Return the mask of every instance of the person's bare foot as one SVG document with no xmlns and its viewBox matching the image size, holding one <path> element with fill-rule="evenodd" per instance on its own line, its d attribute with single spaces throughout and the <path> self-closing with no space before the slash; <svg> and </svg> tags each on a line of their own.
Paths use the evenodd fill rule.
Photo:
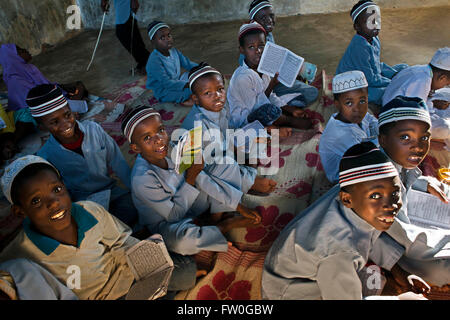
<svg viewBox="0 0 450 320">
<path fill-rule="evenodd" d="M 254 224 L 259 224 L 261 221 L 261 217 L 259 213 L 256 210 L 252 209 L 246 207 L 241 204 L 238 204 L 236 211 L 246 218 L 252 219 Z"/>
<path fill-rule="evenodd" d="M 254 219 L 248 218 L 241 216 L 235 216 L 222 220 L 219 224 L 218 222 L 217 226 L 222 233 L 222 234 L 226 234 L 227 233 L 231 230 L 237 228 L 255 228 L 259 226 L 260 222 L 256 224 L 255 223 Z"/>
<path fill-rule="evenodd" d="M 274 125 L 266 127 L 266 128 L 269 134 L 272 135 L 276 133 L 274 132 L 278 132 L 279 137 L 282 138 L 286 138 L 292 135 L 292 128 L 288 127 L 284 127 L 272 126 Z"/>
<path fill-rule="evenodd" d="M 253 185 L 250 190 L 251 190 L 263 193 L 269 193 L 273 192 L 277 184 L 277 182 L 271 179 L 266 178 L 257 176 Z"/>
<path fill-rule="evenodd" d="M 181 106 L 186 107 L 192 107 L 194 104 L 194 100 L 193 102 L 192 98 L 190 98 L 185 101 L 180 103 Z"/>
<path fill-rule="evenodd" d="M 220 213 L 211 213 L 209 216 L 208 222 L 211 224 L 216 224 L 220 221 L 222 220 L 224 213 L 222 212 L 218 212 Z"/>
</svg>

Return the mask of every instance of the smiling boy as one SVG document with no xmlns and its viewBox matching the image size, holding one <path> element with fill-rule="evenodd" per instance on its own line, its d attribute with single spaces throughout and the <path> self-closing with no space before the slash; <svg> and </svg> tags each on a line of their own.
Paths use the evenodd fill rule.
<svg viewBox="0 0 450 320">
<path fill-rule="evenodd" d="M 402 206 L 401 191 L 401 183 L 395 168 L 385 155 L 372 142 L 363 142 L 352 147 L 345 152 L 340 163 L 339 183 L 307 209 L 295 217 L 283 230 L 273 244 L 265 259 L 262 281 L 262 294 L 265 299 L 362 299 L 363 285 L 358 275 L 371 257 L 373 243 L 392 226 L 395 218 Z"/>
<path fill-rule="evenodd" d="M 76 122 L 74 115 L 69 108 L 66 100 L 57 86 L 48 84 L 44 84 L 31 89 L 26 99 L 32 115 L 37 121 L 42 129 L 48 130 L 51 136 L 37 154 L 52 163 L 60 172 L 63 180 L 70 194 L 74 201 L 86 200 L 92 194 L 104 191 L 110 190 L 109 211 L 128 225 L 133 226 L 137 219 L 137 212 L 132 202 L 130 191 L 130 169 L 115 141 L 97 123 L 90 121 Z M 110 171 L 115 173 L 128 190 L 118 186 L 116 180 L 111 176 Z"/>
</svg>

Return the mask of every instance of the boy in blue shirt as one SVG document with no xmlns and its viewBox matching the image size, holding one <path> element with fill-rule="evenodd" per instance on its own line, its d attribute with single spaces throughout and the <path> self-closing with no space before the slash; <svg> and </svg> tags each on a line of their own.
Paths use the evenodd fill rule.
<svg viewBox="0 0 450 320">
<path fill-rule="evenodd" d="M 166 24 L 160 21 L 154 21 L 148 27 L 148 34 L 154 48 L 148 60 L 146 67 L 148 76 L 146 88 L 153 90 L 155 98 L 162 102 L 172 102 L 179 103 L 183 106 L 192 106 L 191 91 L 188 86 L 188 73 L 193 67 L 197 66 L 197 63 L 192 62 L 177 49 L 173 47 L 173 40 L 170 27 Z M 181 74 L 181 68 L 185 69 L 187 72 Z"/>
<path fill-rule="evenodd" d="M 385 89 L 389 84 L 393 76 L 398 72 L 407 67 L 407 64 L 399 64 L 392 67 L 380 61 L 380 54 L 381 48 L 378 36 L 381 26 L 379 8 L 373 1 L 363 0 L 357 3 L 352 9 L 350 15 L 351 15 L 356 33 L 346 50 L 337 67 L 336 75 L 347 71 L 358 70 L 364 72 L 366 78 L 368 83 L 368 91 L 369 103 L 381 105 L 381 100 Z"/>
<path fill-rule="evenodd" d="M 51 136 L 37 154 L 50 162 L 60 171 L 64 181 L 74 201 L 86 200 L 92 194 L 110 190 L 109 211 L 129 226 L 133 226 L 137 220 L 137 212 L 131 200 L 130 185 L 130 169 L 115 141 L 96 123 L 92 121 L 77 122 L 60 90 L 56 85 L 44 84 L 31 89 L 26 99 L 32 115 L 36 119 L 40 126 L 50 132 Z M 117 186 L 116 181 L 109 173 L 115 173 L 127 189 Z"/>
</svg>

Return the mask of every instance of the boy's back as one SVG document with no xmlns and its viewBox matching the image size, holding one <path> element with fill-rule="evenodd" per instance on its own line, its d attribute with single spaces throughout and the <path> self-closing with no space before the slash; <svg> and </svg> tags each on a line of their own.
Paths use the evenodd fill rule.
<svg viewBox="0 0 450 320">
<path fill-rule="evenodd" d="M 432 76 L 433 76 L 431 68 L 429 65 L 415 65 L 402 70 L 395 76 L 387 87 L 382 98 L 382 104 L 385 105 L 397 96 L 418 97 L 426 102 L 431 88 Z"/>
</svg>

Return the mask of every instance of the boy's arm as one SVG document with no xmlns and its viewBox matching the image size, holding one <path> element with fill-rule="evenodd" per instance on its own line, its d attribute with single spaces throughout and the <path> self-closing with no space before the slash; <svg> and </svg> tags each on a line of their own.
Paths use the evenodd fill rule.
<svg viewBox="0 0 450 320">
<path fill-rule="evenodd" d="M 394 239 L 384 232 L 379 236 L 379 237 L 374 243 L 372 248 L 369 254 L 369 259 L 382 268 L 387 270 L 391 270 L 396 263 L 398 262 L 405 252 L 405 248 L 398 243 Z"/>
<path fill-rule="evenodd" d="M 146 68 L 147 74 L 151 74 L 152 78 L 159 82 L 159 85 L 164 87 L 164 89 L 176 91 L 183 91 L 187 82 L 185 81 L 170 78 L 165 69 L 162 61 L 157 57 L 151 55 L 147 64 Z"/>
<path fill-rule="evenodd" d="M 136 179 L 133 183 L 133 193 L 144 205 L 148 210 L 149 214 L 157 213 L 159 215 L 169 222 L 175 222 L 181 220 L 197 198 L 200 192 L 200 191 L 186 182 L 182 183 L 180 187 L 173 196 L 164 190 L 157 179 L 150 175 L 146 175 L 145 179 Z M 140 214 L 142 220 L 146 219 Z M 138 211 L 141 213 L 142 209 Z"/>
<path fill-rule="evenodd" d="M 322 299 L 327 300 L 362 300 L 362 284 L 357 272 L 358 264 L 363 263 L 362 258 L 355 255 L 355 253 L 347 252 L 346 253 L 338 254 L 328 257 L 320 262 L 317 274 L 317 282 L 320 289 Z"/>
<path fill-rule="evenodd" d="M 422 175 L 416 180 L 412 186 L 412 189 L 423 192 L 426 192 L 434 195 L 442 201 L 447 203 L 450 195 L 450 187 L 446 184 L 440 181 L 433 177 L 429 176 L 424 176 Z"/>
<path fill-rule="evenodd" d="M 369 87 L 385 87 L 392 81 L 388 78 L 383 76 L 381 72 L 377 67 L 374 58 L 370 52 L 361 48 L 361 51 L 358 51 L 358 53 L 353 55 L 354 64 L 360 67 L 360 70 L 364 73 L 368 83 Z"/>
<path fill-rule="evenodd" d="M 392 77 L 398 72 L 394 68 L 385 63 L 381 62 L 380 63 L 381 72 L 382 76 L 386 77 L 390 79 L 392 79 Z"/>
<path fill-rule="evenodd" d="M 235 82 L 231 90 L 229 89 L 227 93 L 228 100 L 228 101 L 233 100 L 233 105 L 232 112 L 230 112 L 230 127 L 239 128 L 245 123 L 248 116 L 253 109 L 258 103 L 258 100 L 263 100 L 258 98 L 258 94 L 254 88 L 256 86 L 251 82 L 253 81 L 250 75 L 246 74 L 242 74 L 234 80 Z M 263 95 L 265 99 L 265 104 L 270 102 L 263 92 L 259 95 Z"/>
<path fill-rule="evenodd" d="M 194 62 L 193 62 L 188 58 L 182 54 L 179 50 L 175 49 L 178 54 L 180 61 L 181 66 L 186 70 L 189 71 L 194 67 L 196 67 L 198 64 Z"/>
<path fill-rule="evenodd" d="M 105 138 L 105 142 L 107 151 L 107 163 L 122 182 L 129 190 L 131 187 L 130 178 L 131 170 L 128 164 L 124 158 L 122 153 L 119 147 L 112 137 L 105 132 L 99 125 L 98 127 L 102 132 Z"/>
</svg>

